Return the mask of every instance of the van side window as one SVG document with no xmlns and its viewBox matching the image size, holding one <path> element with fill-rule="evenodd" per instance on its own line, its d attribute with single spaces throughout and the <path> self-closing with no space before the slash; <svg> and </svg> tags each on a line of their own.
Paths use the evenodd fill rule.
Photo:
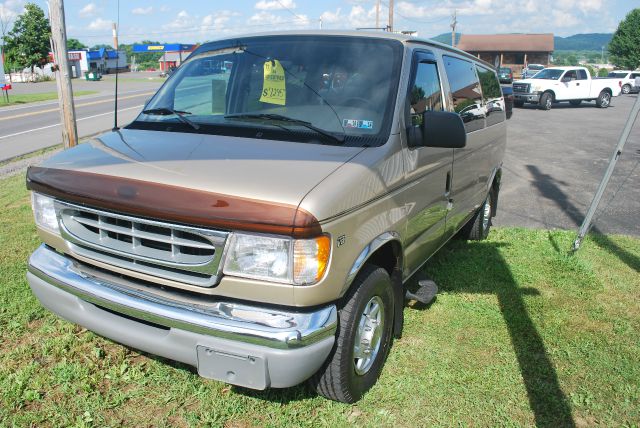
<svg viewBox="0 0 640 428">
<path fill-rule="evenodd" d="M 478 75 L 481 86 L 487 127 L 504 121 L 506 118 L 503 112 L 505 111 L 501 88 L 495 72 L 484 67 L 476 65 Z"/>
<path fill-rule="evenodd" d="M 480 129 L 484 128 L 484 115 L 482 111 L 482 99 L 480 85 L 475 69 L 472 62 L 444 55 L 443 58 L 446 72 L 453 99 L 453 104 L 455 112 L 459 113 L 465 125 L 467 132 L 471 132 Z"/>
<path fill-rule="evenodd" d="M 422 121 L 422 114 L 426 111 L 439 111 L 443 110 L 443 102 L 439 76 L 436 64 L 431 62 L 418 62 L 414 82 L 409 95 L 411 121 L 410 123 L 415 126 L 420 125 Z"/>
</svg>

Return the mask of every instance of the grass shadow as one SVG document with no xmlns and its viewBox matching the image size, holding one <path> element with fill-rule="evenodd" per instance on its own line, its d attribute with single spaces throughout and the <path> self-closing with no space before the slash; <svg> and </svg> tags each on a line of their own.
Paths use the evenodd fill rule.
<svg viewBox="0 0 640 428">
<path fill-rule="evenodd" d="M 530 407 L 534 414 L 536 425 L 540 427 L 574 427 L 570 404 L 566 395 L 561 389 L 556 371 L 547 351 L 543 340 L 527 308 L 524 296 L 539 296 L 539 291 L 534 288 L 520 287 L 514 278 L 496 243 L 486 242 L 467 243 L 453 240 L 436 254 L 424 270 L 437 282 L 441 290 L 450 293 L 470 293 L 493 294 L 497 296 L 499 307 L 509 334 L 529 401 Z"/>
<path fill-rule="evenodd" d="M 554 179 L 551 175 L 545 174 L 536 166 L 527 164 L 527 168 L 533 178 L 533 185 L 537 188 L 540 195 L 552 201 L 567 214 L 577 227 L 581 225 L 585 215 L 574 205 L 570 201 L 567 195 L 559 186 L 562 182 Z M 598 229 L 595 225 L 591 230 L 590 236 L 599 247 L 609 252 L 635 271 L 640 271 L 640 257 L 627 251 L 619 246 Z M 557 244 L 549 234 L 549 238 L 556 251 L 561 252 Z"/>
</svg>

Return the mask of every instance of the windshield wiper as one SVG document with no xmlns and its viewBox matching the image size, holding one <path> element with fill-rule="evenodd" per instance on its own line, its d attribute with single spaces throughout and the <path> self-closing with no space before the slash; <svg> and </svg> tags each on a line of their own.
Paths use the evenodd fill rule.
<svg viewBox="0 0 640 428">
<path fill-rule="evenodd" d="M 309 122 L 274 113 L 239 113 L 237 114 L 231 114 L 223 116 L 226 119 L 262 119 L 271 120 L 289 123 L 302 126 L 315 132 L 327 138 L 340 144 L 344 144 L 345 138 L 344 133 L 339 136 L 334 135 L 324 129 L 316 127 Z"/>
<path fill-rule="evenodd" d="M 143 114 L 154 115 L 170 115 L 170 114 L 174 115 L 182 122 L 192 127 L 193 129 L 198 130 L 200 129 L 200 126 L 182 115 L 187 114 L 191 114 L 190 112 L 173 110 L 173 109 L 165 107 L 155 108 L 141 111 Z"/>
</svg>

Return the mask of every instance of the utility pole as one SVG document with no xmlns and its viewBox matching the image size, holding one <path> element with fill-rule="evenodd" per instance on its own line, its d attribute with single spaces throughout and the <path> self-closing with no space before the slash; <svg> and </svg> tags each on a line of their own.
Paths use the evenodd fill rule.
<svg viewBox="0 0 640 428">
<path fill-rule="evenodd" d="M 379 20 L 380 4 L 380 0 L 377 0 L 376 5 L 376 22 L 375 27 L 379 28 L 380 26 Z"/>
<path fill-rule="evenodd" d="M 63 0 L 50 0 L 50 6 L 49 15 L 51 26 L 51 45 L 57 67 L 56 74 L 56 80 L 57 86 L 62 128 L 62 139 L 65 148 L 76 146 L 78 141 L 75 110 L 73 97 L 70 68 L 68 60 L 65 20 Z"/>
<path fill-rule="evenodd" d="M 451 25 L 452 31 L 452 44 L 451 42 L 452 47 L 455 47 L 456 43 L 455 37 L 456 37 L 457 14 L 457 12 L 454 8 L 454 12 L 453 12 Z"/>
<path fill-rule="evenodd" d="M 389 0 L 389 15 L 388 30 L 389 32 L 393 32 L 393 24 L 394 4 L 394 0 Z"/>
</svg>

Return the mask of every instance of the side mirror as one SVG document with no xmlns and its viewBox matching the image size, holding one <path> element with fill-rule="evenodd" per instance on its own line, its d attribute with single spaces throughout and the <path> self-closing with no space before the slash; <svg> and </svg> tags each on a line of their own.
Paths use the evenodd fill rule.
<svg viewBox="0 0 640 428">
<path fill-rule="evenodd" d="M 417 125 L 412 125 L 408 130 L 408 145 L 411 147 L 429 147 L 452 148 L 462 148 L 466 146 L 466 131 L 462 120 L 459 114 L 445 111 L 426 111 L 418 118 L 422 118 L 422 123 Z"/>
<path fill-rule="evenodd" d="M 571 77 L 563 77 L 562 80 L 563 83 L 572 82 L 570 81 L 575 80 Z"/>
</svg>

